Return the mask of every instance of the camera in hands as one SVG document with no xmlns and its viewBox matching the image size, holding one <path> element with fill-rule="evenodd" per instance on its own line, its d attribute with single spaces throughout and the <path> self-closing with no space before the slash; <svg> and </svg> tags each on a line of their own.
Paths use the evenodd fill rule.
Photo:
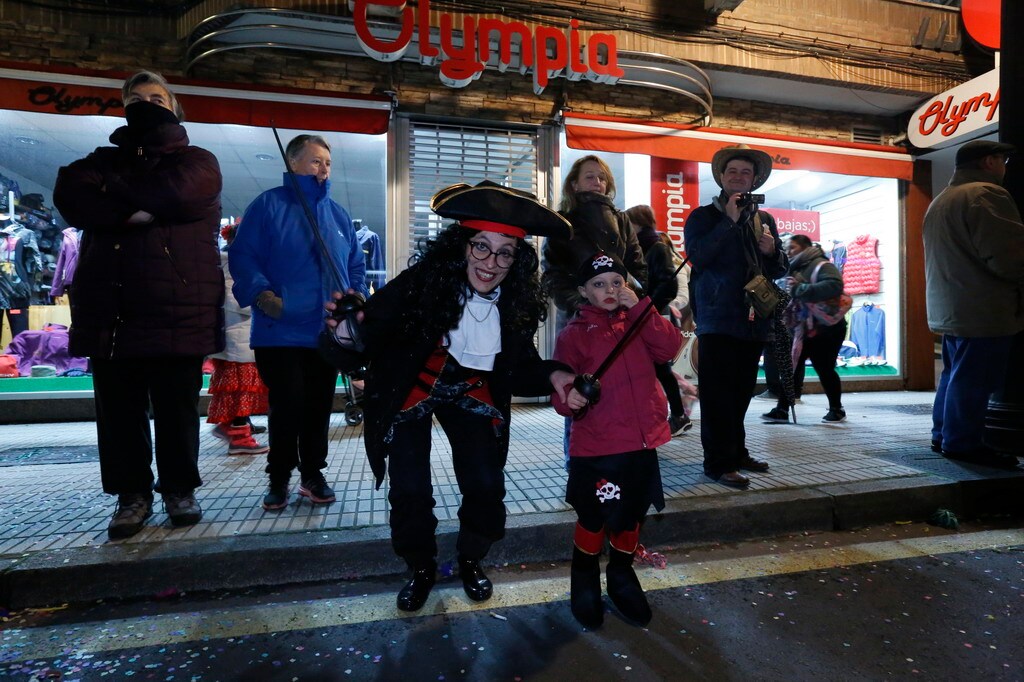
<svg viewBox="0 0 1024 682">
<path fill-rule="evenodd" d="M 765 203 L 765 194 L 743 193 L 737 198 L 737 207 L 742 207 L 753 204 L 761 205 Z"/>
</svg>

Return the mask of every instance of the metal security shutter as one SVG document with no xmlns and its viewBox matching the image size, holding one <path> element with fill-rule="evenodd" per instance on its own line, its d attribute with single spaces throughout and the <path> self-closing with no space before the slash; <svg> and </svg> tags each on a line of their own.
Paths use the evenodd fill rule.
<svg viewBox="0 0 1024 682">
<path fill-rule="evenodd" d="M 439 189 L 461 182 L 473 185 L 485 179 L 512 188 L 538 194 L 538 132 L 534 130 L 521 130 L 410 121 L 408 132 L 408 229 L 407 254 L 413 253 L 421 239 L 433 237 L 447 222 L 429 210 L 430 199 Z"/>
</svg>

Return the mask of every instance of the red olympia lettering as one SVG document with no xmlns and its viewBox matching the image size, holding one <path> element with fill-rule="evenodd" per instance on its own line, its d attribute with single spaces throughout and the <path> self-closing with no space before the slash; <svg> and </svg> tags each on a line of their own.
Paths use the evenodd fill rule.
<svg viewBox="0 0 1024 682">
<path fill-rule="evenodd" d="M 578 32 L 579 22 L 573 18 L 566 29 L 539 26 L 533 31 L 522 22 L 440 12 L 439 45 L 434 44 L 429 21 L 430 7 L 429 0 L 420 0 L 416 11 L 405 5 L 401 12 L 401 28 L 394 39 L 379 38 L 370 31 L 367 9 L 372 5 L 402 7 L 404 0 L 354 0 L 354 22 L 357 39 L 365 53 L 378 61 L 390 62 L 403 58 L 416 32 L 421 63 L 429 65 L 439 62 L 439 78 L 445 85 L 455 88 L 465 87 L 478 78 L 491 58 L 491 35 L 497 33 L 497 68 L 503 72 L 508 68 L 532 69 L 535 94 L 541 94 L 551 79 L 563 75 L 570 80 L 588 79 L 595 82 L 614 84 L 625 72 L 618 66 L 615 36 L 604 33 L 592 33 L 588 46 L 583 45 Z M 518 55 L 513 55 L 514 37 L 518 45 Z"/>
<path fill-rule="evenodd" d="M 945 100 L 934 100 L 919 117 L 919 132 L 923 135 L 929 135 L 938 128 L 942 137 L 948 137 L 954 135 L 960 126 L 964 122 L 973 114 L 983 109 L 987 110 L 985 117 L 986 122 L 992 121 L 998 107 L 1001 92 L 997 89 L 994 95 L 985 92 L 953 106 L 953 95 L 947 96 Z"/>
<path fill-rule="evenodd" d="M 119 98 L 105 98 L 97 96 L 72 96 L 67 93 L 67 89 L 47 85 L 34 88 L 28 91 L 28 98 L 30 103 L 37 106 L 44 107 L 52 105 L 54 110 L 60 113 L 68 113 L 83 107 L 95 107 L 97 114 L 102 115 L 112 108 L 119 108 L 123 105 Z"/>
</svg>

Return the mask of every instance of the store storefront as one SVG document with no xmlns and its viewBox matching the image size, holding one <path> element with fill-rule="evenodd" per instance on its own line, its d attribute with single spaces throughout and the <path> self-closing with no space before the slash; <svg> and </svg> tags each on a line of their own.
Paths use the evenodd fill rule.
<svg viewBox="0 0 1024 682">
<path fill-rule="evenodd" d="M 277 125 L 284 141 L 298 132 L 322 133 L 334 146 L 333 196 L 377 238 L 383 259 L 374 286 L 405 268 L 419 241 L 443 226 L 429 208 L 430 196 L 448 184 L 487 179 L 531 192 L 555 207 L 564 175 L 578 155 L 594 151 L 609 161 L 620 181 L 619 208 L 650 203 L 679 248 L 686 212 L 717 194 L 707 162 L 718 147 L 742 142 L 768 150 L 777 159 L 766 204 L 785 231 L 808 234 L 843 264 L 857 312 L 867 335 L 854 337 L 842 371 L 854 390 L 932 387 L 933 369 L 926 328 L 921 334 L 923 291 L 919 226 L 931 193 L 926 164 L 915 164 L 902 148 L 844 142 L 854 124 L 872 117 L 817 110 L 795 110 L 727 95 L 712 118 L 710 83 L 703 72 L 681 58 L 641 50 L 646 38 L 623 29 L 587 30 L 583 18 L 519 17 L 523 20 L 453 11 L 396 9 L 389 14 L 318 14 L 297 10 L 236 10 L 191 22 L 182 53 L 164 63 L 165 72 L 183 68 L 203 81 L 169 77 L 186 111 L 186 127 L 193 142 L 218 156 L 224 177 L 223 220 L 237 220 L 253 197 L 281 181 L 282 163 L 269 125 Z M 18 64 L 0 64 L 0 174 L 17 183 L 20 196 L 40 195 L 43 208 L 50 207 L 57 169 L 102 145 L 121 120 L 119 85 L 126 74 Z M 49 297 L 44 275 L 33 303 L 32 326 L 67 321 L 67 311 Z M 49 377 L 66 381 L 78 397 L 88 390 L 87 378 Z M 47 231 L 64 235 L 60 216 L 51 214 Z M 794 132 L 789 136 L 740 131 L 768 128 Z M 50 254 L 55 268 L 60 239 L 49 238 Z M 30 377 L 0 383 L 25 386 Z M 541 338 L 542 353 L 549 347 L 550 334 Z M 356 9 L 386 4 L 356 2 Z M 713 118 L 723 129 L 706 127 Z M 144 64 L 160 71 L 160 61 Z"/>
<path fill-rule="evenodd" d="M 109 146 L 108 136 L 124 123 L 120 89 L 124 74 L 28 69 L 2 64 L 0 71 L 0 191 L 0 228 L 5 236 L 6 267 L 0 269 L 0 277 L 24 279 L 31 291 L 26 300 L 4 310 L 0 348 L 7 349 L 23 318 L 28 327 L 13 349 L 21 353 L 0 366 L 7 378 L 0 379 L 0 403 L 7 418 L 17 413 L 17 402 L 35 399 L 91 397 L 92 386 L 87 364 L 67 358 L 61 349 L 70 320 L 69 298 L 74 296 L 73 273 L 60 253 L 76 247 L 80 235 L 52 206 L 53 188 L 58 169 L 102 146 Z M 233 85 L 174 81 L 172 85 L 185 111 L 185 125 L 192 144 L 210 150 L 219 160 L 223 177 L 222 223 L 239 222 L 249 202 L 262 192 L 282 183 L 284 164 L 271 126 L 276 127 L 284 144 L 299 132 L 321 134 L 333 148 L 332 197 L 350 210 L 368 257 L 368 286 L 379 287 L 385 279 L 387 204 L 387 136 L 393 104 L 389 98 L 360 95 L 338 95 L 284 88 L 241 88 Z"/>
<path fill-rule="evenodd" d="M 888 386 L 905 374 L 905 252 L 904 207 L 899 184 L 913 179 L 913 160 L 904 149 L 862 144 L 842 144 L 780 136 L 761 135 L 708 128 L 694 128 L 573 114 L 565 118 L 566 137 L 561 156 L 563 169 L 585 153 L 597 153 L 610 163 L 621 190 L 616 202 L 621 210 L 637 204 L 651 204 L 660 228 L 668 232 L 679 252 L 684 252 L 683 227 L 690 210 L 708 202 L 721 191 L 712 179 L 709 161 L 720 147 L 744 143 L 770 153 L 774 161 L 772 176 L 758 191 L 767 197 L 763 208 L 775 217 L 781 237 L 802 233 L 818 244 L 843 274 L 847 292 L 855 301 L 848 318 L 850 332 L 837 361 L 839 374 L 846 381 L 879 381 Z"/>
</svg>

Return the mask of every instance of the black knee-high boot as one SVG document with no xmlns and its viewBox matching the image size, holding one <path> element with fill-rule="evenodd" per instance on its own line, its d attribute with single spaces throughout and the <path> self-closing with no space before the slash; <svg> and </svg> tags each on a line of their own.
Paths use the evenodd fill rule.
<svg viewBox="0 0 1024 682">
<path fill-rule="evenodd" d="M 641 626 L 648 624 L 653 616 L 646 597 L 632 566 L 634 556 L 633 552 L 624 552 L 610 547 L 608 564 L 606 569 L 607 585 L 608 594 L 615 606 L 625 618 Z"/>
<path fill-rule="evenodd" d="M 596 629 L 602 625 L 604 608 L 601 594 L 599 554 L 589 554 L 574 546 L 570 575 L 571 579 L 570 599 L 572 612 L 577 621 L 585 627 L 591 629 Z"/>
</svg>

